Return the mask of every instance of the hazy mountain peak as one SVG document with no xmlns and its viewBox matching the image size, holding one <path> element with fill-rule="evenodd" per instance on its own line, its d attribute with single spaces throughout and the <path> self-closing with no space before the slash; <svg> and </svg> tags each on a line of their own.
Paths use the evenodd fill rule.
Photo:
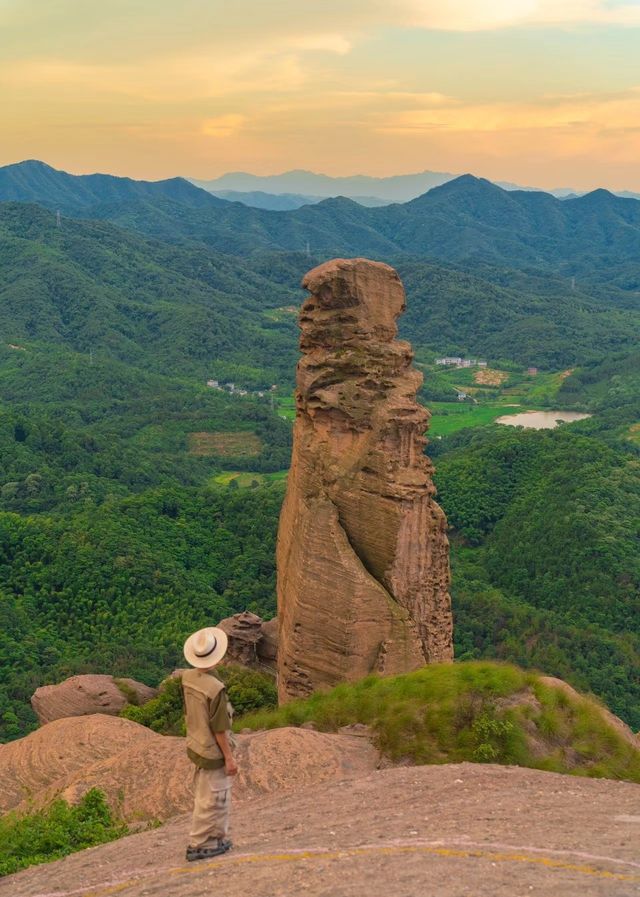
<svg viewBox="0 0 640 897">
<path fill-rule="evenodd" d="M 497 186 L 493 183 L 483 178 L 479 178 L 471 174 L 464 174 L 435 187 L 408 203 L 407 206 L 413 206 L 450 200 L 459 197 L 505 197 L 509 196 L 508 192 Z"/>
<path fill-rule="evenodd" d="M 323 208 L 339 207 L 344 208 L 352 207 L 358 209 L 362 208 L 358 203 L 351 198 L 343 195 L 338 195 L 338 196 L 326 198 L 317 203 L 316 205 Z"/>
<path fill-rule="evenodd" d="M 615 200 L 619 198 L 613 193 L 607 189 L 603 188 L 599 188 L 577 197 L 577 199 L 581 201 L 590 200 Z"/>
</svg>

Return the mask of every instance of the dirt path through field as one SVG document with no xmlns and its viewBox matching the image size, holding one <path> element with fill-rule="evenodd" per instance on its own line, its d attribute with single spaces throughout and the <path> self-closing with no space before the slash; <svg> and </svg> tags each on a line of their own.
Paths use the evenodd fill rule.
<svg viewBox="0 0 640 897">
<path fill-rule="evenodd" d="M 224 857 L 190 865 L 183 860 L 188 820 L 182 818 L 157 829 L 78 854 L 54 864 L 27 870 L 0 882 L 0 897 L 238 897 L 369 897 L 521 897 L 528 894 L 547 897 L 640 896 L 640 786 L 603 780 L 589 780 L 516 768 L 464 764 L 435 767 L 388 769 L 349 782 L 313 787 L 279 799 L 265 797 L 245 804 L 234 813 L 234 850 Z"/>
</svg>

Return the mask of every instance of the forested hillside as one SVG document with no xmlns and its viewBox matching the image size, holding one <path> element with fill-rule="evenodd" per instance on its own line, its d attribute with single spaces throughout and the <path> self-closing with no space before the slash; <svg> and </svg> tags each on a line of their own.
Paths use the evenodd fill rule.
<svg viewBox="0 0 640 897">
<path fill-rule="evenodd" d="M 275 383 L 291 385 L 297 356 L 295 310 L 303 295 L 298 283 L 308 268 L 324 258 L 305 254 L 264 252 L 247 259 L 232 256 L 198 245 L 166 244 L 110 224 L 64 218 L 58 227 L 55 215 L 34 205 L 0 202 L 0 325 L 8 343 L 41 342 L 124 362 L 147 371 L 195 376 L 203 381 L 213 376 L 263 388 Z M 634 345 L 640 328 L 640 308 L 622 307 L 616 298 L 571 288 L 566 279 L 484 267 L 478 273 L 418 259 L 388 257 L 398 268 L 407 288 L 408 308 L 400 323 L 401 335 L 410 340 L 417 351 L 458 354 L 471 353 L 554 369 Z"/>
<path fill-rule="evenodd" d="M 560 676 L 583 689 L 592 690 L 633 726 L 640 725 L 640 617 L 637 545 L 640 514 L 640 447 L 601 444 L 600 435 L 579 432 L 587 423 L 553 432 L 528 432 L 497 427 L 465 432 L 433 444 L 440 498 L 452 527 L 456 653 L 459 658 L 498 657 Z M 274 546 L 282 488 L 279 484 L 239 490 L 205 484 L 191 487 L 171 482 L 167 472 L 158 472 L 159 482 L 133 495 L 123 480 L 102 497 L 71 490 L 48 512 L 0 514 L 3 638 L 4 737 L 14 737 L 29 724 L 28 696 L 39 683 L 86 670 L 106 670 L 156 681 L 178 663 L 181 640 L 194 627 L 247 607 L 267 616 L 275 612 Z M 23 509 L 35 499 L 26 492 L 21 500 Z"/>
<path fill-rule="evenodd" d="M 330 255 L 366 254 L 396 264 L 406 284 L 408 305 L 400 333 L 413 344 L 427 378 L 425 395 L 455 388 L 429 364 L 437 354 L 473 354 L 521 373 L 532 363 L 549 372 L 530 401 L 591 411 L 592 419 L 551 432 L 528 432 L 491 425 L 442 436 L 431 443 L 441 500 L 452 527 L 456 648 L 459 657 L 500 657 L 540 668 L 596 693 L 631 724 L 640 727 L 638 530 L 640 469 L 638 204 L 601 194 L 563 202 L 541 194 L 508 193 L 472 178 L 459 179 L 406 205 L 370 210 L 339 198 L 291 212 L 267 212 L 209 198 L 191 185 L 73 179 L 46 168 L 13 166 L 10 197 L 5 169 L 0 174 L 0 197 L 38 201 L 39 205 L 0 201 L 0 738 L 14 738 L 34 724 L 27 698 L 39 684 L 90 669 L 156 681 L 178 664 L 182 639 L 194 628 L 246 607 L 266 615 L 274 613 L 274 541 L 290 447 L 290 424 L 280 416 L 291 389 L 297 353 L 296 311 L 301 274 Z M 208 378 L 234 381 L 247 395 L 206 388 Z"/>
<path fill-rule="evenodd" d="M 600 695 L 611 708 L 638 728 L 640 721 L 640 567 L 637 546 L 640 535 L 640 454 L 623 444 L 605 445 L 597 436 L 581 432 L 583 424 L 552 431 L 521 431 L 495 427 L 480 431 L 467 431 L 438 444 L 436 456 L 438 494 L 454 532 L 454 593 L 456 597 L 459 657 L 494 656 L 552 672 Z"/>
<path fill-rule="evenodd" d="M 171 247 L 103 223 L 65 219 L 59 228 L 54 214 L 32 205 L 4 203 L 0 205 L 0 326 L 8 344 L 37 341 L 124 362 L 149 371 L 199 377 L 203 383 L 210 376 L 233 376 L 235 366 L 252 370 L 240 372 L 243 378 L 267 387 L 278 378 L 289 377 L 295 361 L 294 327 L 269 319 L 260 313 L 270 307 L 298 301 L 299 291 L 272 283 L 234 258 L 196 247 Z"/>
</svg>

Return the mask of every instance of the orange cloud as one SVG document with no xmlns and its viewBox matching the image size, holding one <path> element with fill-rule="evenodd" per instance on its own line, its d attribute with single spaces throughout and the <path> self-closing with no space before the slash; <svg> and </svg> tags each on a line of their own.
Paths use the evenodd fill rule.
<svg viewBox="0 0 640 897">
<path fill-rule="evenodd" d="M 239 114 L 232 113 L 217 116 L 204 121 L 202 125 L 202 133 L 209 137 L 224 138 L 229 137 L 235 134 L 240 130 L 247 120 L 246 116 Z"/>
</svg>

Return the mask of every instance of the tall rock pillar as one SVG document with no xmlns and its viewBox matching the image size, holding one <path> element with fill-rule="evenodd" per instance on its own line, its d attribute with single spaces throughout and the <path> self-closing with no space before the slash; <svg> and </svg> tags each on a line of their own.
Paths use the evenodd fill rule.
<svg viewBox="0 0 640 897">
<path fill-rule="evenodd" d="M 405 308 L 404 289 L 396 272 L 389 266 L 364 259 L 335 259 L 308 272 L 302 284 L 311 294 L 302 306 L 300 318 L 302 356 L 297 369 L 296 413 L 292 462 L 279 528 L 277 549 L 279 645 L 277 658 L 280 702 L 371 673 L 396 674 L 416 669 L 428 662 L 452 661 L 452 618 L 448 589 L 450 579 L 445 515 L 434 500 L 433 467 L 423 451 L 429 414 L 415 399 L 423 376 L 413 368 L 411 345 L 397 339 L 396 319 Z"/>
</svg>

